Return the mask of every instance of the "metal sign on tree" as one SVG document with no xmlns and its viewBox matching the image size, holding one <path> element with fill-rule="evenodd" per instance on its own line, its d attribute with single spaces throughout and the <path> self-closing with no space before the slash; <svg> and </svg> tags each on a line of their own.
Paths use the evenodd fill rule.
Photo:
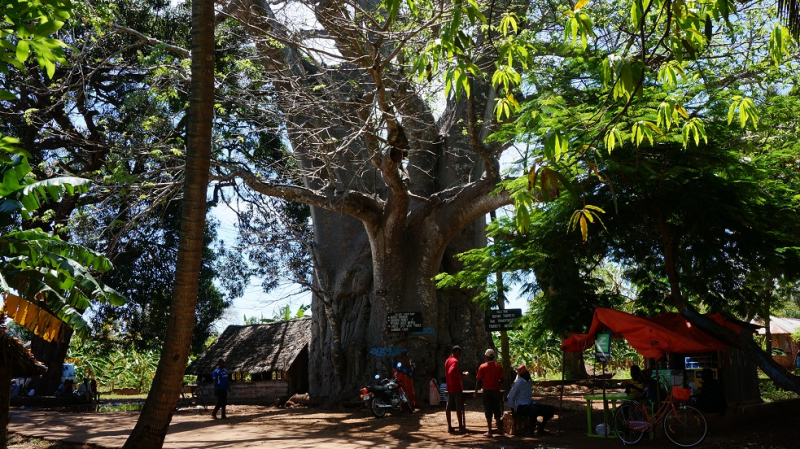
<svg viewBox="0 0 800 449">
<path fill-rule="evenodd" d="M 421 332 L 423 329 L 423 320 L 421 312 L 400 312 L 396 313 L 388 314 L 387 321 L 389 332 Z"/>
<path fill-rule="evenodd" d="M 494 310 L 490 311 L 486 318 L 485 325 L 485 331 L 493 331 L 514 330 L 519 328 L 519 326 L 514 326 L 513 323 L 522 316 L 522 309 L 507 309 L 503 310 Z"/>
</svg>

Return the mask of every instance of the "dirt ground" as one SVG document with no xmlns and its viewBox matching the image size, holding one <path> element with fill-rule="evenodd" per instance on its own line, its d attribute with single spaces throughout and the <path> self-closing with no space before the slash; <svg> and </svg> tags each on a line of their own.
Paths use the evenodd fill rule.
<svg viewBox="0 0 800 449">
<path fill-rule="evenodd" d="M 618 439 L 587 438 L 586 407 L 581 394 L 565 395 L 564 412 L 552 420 L 547 429 L 554 435 L 538 437 L 500 436 L 489 438 L 482 436 L 486 426 L 479 400 L 467 400 L 467 433 L 453 435 L 446 433 L 446 421 L 443 407 L 430 407 L 413 413 L 397 412 L 377 420 L 363 407 L 353 408 L 289 407 L 229 406 L 228 420 L 211 420 L 210 411 L 199 408 L 181 409 L 175 414 L 164 448 L 219 448 L 264 447 L 332 449 L 339 448 L 577 448 L 617 448 L 623 445 Z M 80 449 L 121 447 L 135 422 L 139 412 L 115 412 L 111 413 L 23 410 L 12 408 L 12 418 L 9 430 L 18 435 L 61 441 L 60 445 L 43 446 L 41 441 L 19 441 L 10 447 L 17 449 Z M 743 424 L 709 415 L 709 434 L 700 447 L 720 449 L 787 449 L 800 447 L 800 411 Z M 658 430 L 654 439 L 644 438 L 638 446 L 649 448 L 676 447 Z M 558 406 L 558 396 L 544 396 L 537 399 Z M 603 417 L 598 405 L 593 414 L 596 423 Z"/>
</svg>

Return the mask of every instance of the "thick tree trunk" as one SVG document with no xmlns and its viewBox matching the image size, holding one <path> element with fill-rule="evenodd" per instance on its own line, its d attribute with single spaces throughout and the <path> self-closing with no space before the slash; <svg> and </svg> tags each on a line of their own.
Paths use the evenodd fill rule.
<svg viewBox="0 0 800 449">
<path fill-rule="evenodd" d="M 584 379 L 588 379 L 589 376 L 586 370 L 585 361 L 583 356 L 583 352 L 569 352 L 564 354 L 564 365 L 563 369 L 565 373 L 565 378 L 569 380 Z"/>
<path fill-rule="evenodd" d="M 310 393 L 318 397 L 334 397 L 351 394 L 360 386 L 367 384 L 374 374 L 391 375 L 391 359 L 403 348 L 408 348 L 415 367 L 415 388 L 423 392 L 430 375 L 443 376 L 443 361 L 455 343 L 464 347 L 463 366 L 474 373 L 483 352 L 491 342 L 483 327 L 483 313 L 471 300 L 472 295 L 459 291 L 437 292 L 432 278 L 439 270 L 443 254 L 436 254 L 435 245 L 428 245 L 408 239 L 403 256 L 397 257 L 379 251 L 374 274 L 373 254 L 362 224 L 350 218 L 322 211 L 315 211 L 315 239 L 331 242 L 317 247 L 318 285 L 333 301 L 327 307 L 321 295 L 314 295 L 312 302 L 313 322 L 310 358 Z M 387 333 L 386 316 L 395 312 L 422 312 L 425 329 L 420 333 Z M 340 338 L 339 343 L 331 326 L 330 314 L 335 316 Z M 325 226 L 328 219 L 336 219 L 340 226 Z M 352 221 L 354 225 L 344 233 L 343 224 Z M 445 261 L 454 270 L 455 261 Z M 463 250 L 452 249 L 453 254 Z"/>
<path fill-rule="evenodd" d="M 41 379 L 39 385 L 36 389 L 36 395 L 52 395 L 57 389 L 61 382 L 62 366 L 67 354 L 71 337 L 73 333 L 66 325 L 62 325 L 59 338 L 51 342 L 46 341 L 40 337 L 33 335 L 31 343 L 31 351 L 36 359 L 41 361 L 46 365 L 48 369 Z"/>
<path fill-rule="evenodd" d="M 184 196 L 175 283 L 168 327 L 164 345 L 152 387 L 135 428 L 124 446 L 128 449 L 138 448 L 149 449 L 162 447 L 174 411 L 178 400 L 187 362 L 195 320 L 195 307 L 199 288 L 198 281 L 202 255 L 210 161 L 214 95 L 214 2 L 210 0 L 195 0 L 192 4 L 192 74 L 190 104 L 188 114 L 188 132 Z"/>
</svg>

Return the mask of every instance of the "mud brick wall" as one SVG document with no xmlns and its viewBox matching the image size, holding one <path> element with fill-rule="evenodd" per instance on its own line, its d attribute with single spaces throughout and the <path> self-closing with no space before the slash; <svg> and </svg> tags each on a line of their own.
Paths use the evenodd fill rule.
<svg viewBox="0 0 800 449">
<path fill-rule="evenodd" d="M 239 382 L 232 382 L 230 390 L 228 394 L 228 404 L 272 405 L 279 398 L 285 399 L 289 397 L 289 380 L 275 380 L 273 381 Z M 202 395 L 208 404 L 214 404 L 216 400 L 213 393 L 213 383 L 207 383 L 199 386 L 198 397 Z"/>
</svg>

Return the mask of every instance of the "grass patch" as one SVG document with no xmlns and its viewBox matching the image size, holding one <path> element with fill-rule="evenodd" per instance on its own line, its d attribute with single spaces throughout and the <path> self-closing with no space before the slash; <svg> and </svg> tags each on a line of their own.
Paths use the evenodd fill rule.
<svg viewBox="0 0 800 449">
<path fill-rule="evenodd" d="M 769 379 L 759 379 L 759 388 L 762 399 L 766 402 L 772 402 L 790 399 L 795 399 L 800 398 L 798 394 L 793 392 L 784 390 L 774 385 L 774 383 Z"/>
<path fill-rule="evenodd" d="M 768 376 L 759 369 L 758 373 L 759 388 L 762 400 L 766 402 L 772 402 L 790 399 L 795 399 L 800 398 L 799 394 L 789 391 L 787 391 L 775 385 L 772 380 L 768 378 Z M 795 375 L 800 374 L 800 370 L 796 369 L 792 370 Z"/>
<path fill-rule="evenodd" d="M 147 398 L 147 393 L 142 393 L 134 395 L 123 395 L 111 393 L 105 393 L 101 391 L 100 393 L 100 397 L 102 401 L 109 400 L 143 400 Z"/>
</svg>

